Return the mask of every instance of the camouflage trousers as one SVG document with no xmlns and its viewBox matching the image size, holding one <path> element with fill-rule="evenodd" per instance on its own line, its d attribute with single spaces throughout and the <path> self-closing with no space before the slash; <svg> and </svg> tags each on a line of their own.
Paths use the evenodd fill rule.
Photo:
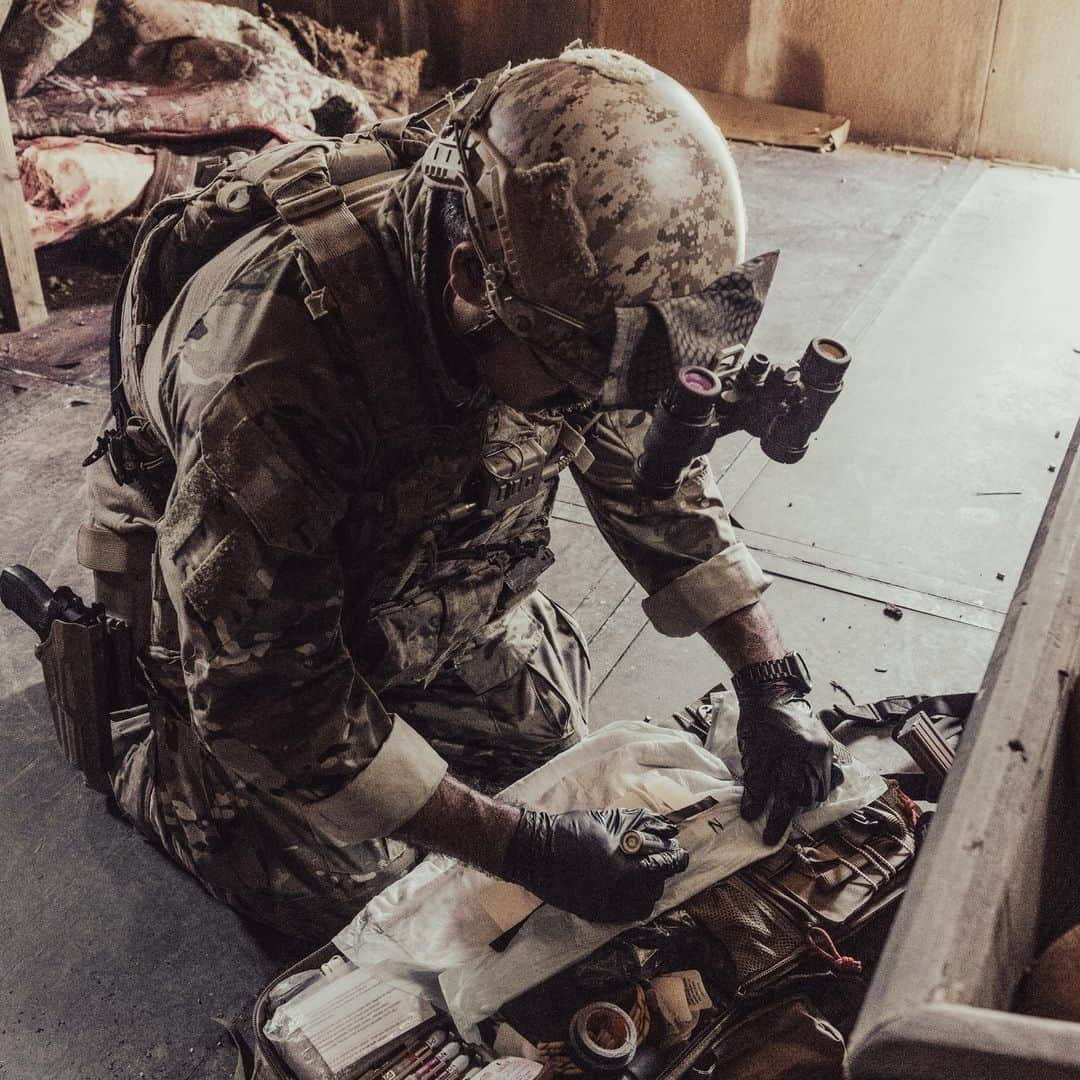
<svg viewBox="0 0 1080 1080">
<path fill-rule="evenodd" d="M 348 845 L 329 845 L 316 836 L 297 806 L 229 776 L 195 734 L 186 716 L 159 699 L 141 723 L 113 727 L 118 761 L 112 781 L 119 810 L 143 833 L 217 896 L 243 915 L 305 941 L 323 942 L 342 928 L 369 899 L 414 866 L 424 854 L 393 838 L 357 841 Z M 448 760 L 452 774 L 491 794 L 580 740 L 588 722 L 589 666 L 586 644 L 571 616 L 537 591 L 492 628 L 459 659 L 439 670 L 426 686 L 393 687 L 379 695 L 388 711 L 406 718 Z"/>
</svg>

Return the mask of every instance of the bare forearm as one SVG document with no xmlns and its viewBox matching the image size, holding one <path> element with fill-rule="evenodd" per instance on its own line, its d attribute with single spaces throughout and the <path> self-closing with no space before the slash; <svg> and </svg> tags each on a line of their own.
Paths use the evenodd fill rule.
<svg viewBox="0 0 1080 1080">
<path fill-rule="evenodd" d="M 712 646 L 733 672 L 750 663 L 783 657 L 785 650 L 780 633 L 766 605 L 760 600 L 717 621 L 701 632 L 702 637 Z"/>
<path fill-rule="evenodd" d="M 447 776 L 442 781 L 426 804 L 394 835 L 399 839 L 429 850 L 447 854 L 497 876 L 503 869 L 507 849 L 521 816 L 522 808 L 490 798 Z"/>
</svg>

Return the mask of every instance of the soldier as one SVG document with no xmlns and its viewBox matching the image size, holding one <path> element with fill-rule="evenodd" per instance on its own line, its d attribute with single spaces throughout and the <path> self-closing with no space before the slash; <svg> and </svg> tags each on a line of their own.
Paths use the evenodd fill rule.
<svg viewBox="0 0 1080 1080">
<path fill-rule="evenodd" d="M 413 166 L 348 185 L 331 210 L 342 232 L 312 239 L 299 197 L 278 201 L 281 220 L 247 231 L 195 273 L 153 329 L 139 370 L 125 365 L 123 385 L 143 447 L 156 444 L 163 485 L 120 483 L 102 460 L 90 469 L 90 520 L 80 533 L 80 559 L 94 570 L 100 598 L 135 625 L 151 698 L 148 721 L 119 734 L 113 788 L 121 811 L 211 891 L 248 916 L 296 935 L 330 935 L 426 850 L 450 853 L 589 919 L 643 919 L 687 858 L 667 821 L 641 810 L 544 814 L 489 795 L 582 737 L 589 695 L 586 645 L 572 618 L 535 588 L 550 560 L 548 524 L 559 468 L 570 468 L 605 539 L 648 592 L 644 610 L 662 634 L 702 634 L 736 674 L 748 820 L 769 808 L 764 840 L 777 842 L 797 810 L 822 800 L 839 779 L 830 740 L 809 709 L 804 669 L 786 650 L 762 600 L 767 581 L 734 532 L 706 460 L 697 462 L 668 501 L 638 495 L 630 480 L 653 403 L 703 324 L 720 344 L 748 337 L 772 272 L 768 258 L 743 265 L 744 215 L 735 168 L 722 136 L 682 86 L 632 57 L 608 50 L 571 47 L 557 59 L 530 62 L 487 77 Z M 344 288 L 335 239 L 350 230 L 370 239 L 348 255 L 353 275 Z M 698 304 L 689 329 L 660 303 L 672 297 Z M 642 855 L 624 855 L 618 841 L 631 827 L 647 834 Z"/>
</svg>

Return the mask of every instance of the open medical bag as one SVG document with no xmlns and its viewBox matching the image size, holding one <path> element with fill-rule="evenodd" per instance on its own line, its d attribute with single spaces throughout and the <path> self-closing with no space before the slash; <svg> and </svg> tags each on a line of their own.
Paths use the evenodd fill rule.
<svg viewBox="0 0 1080 1080">
<path fill-rule="evenodd" d="M 864 979 L 877 956 L 914 859 L 919 808 L 892 782 L 880 797 L 809 835 L 796 822 L 781 849 L 714 883 L 645 924 L 626 929 L 587 956 L 508 1001 L 462 1039 L 445 1013 L 426 1008 L 414 1025 L 369 1048 L 351 1064 L 338 1054 L 330 1067 L 303 1035 L 298 1072 L 296 1046 L 281 1042 L 283 1026 L 271 1024 L 283 989 L 304 972 L 343 973 L 355 982 L 366 977 L 330 944 L 293 966 L 266 988 L 255 1006 L 256 1076 L 263 1080 L 403 1080 L 404 1074 L 390 1066 L 427 1033 L 441 1027 L 469 1058 L 466 1076 L 496 1059 L 519 1059 L 514 1080 L 563 1076 L 577 1078 L 605 1072 L 636 1080 L 668 1080 L 720 1078 L 842 1076 L 844 1037 L 861 1000 Z M 456 1080 L 443 1064 L 420 1075 Z"/>
</svg>

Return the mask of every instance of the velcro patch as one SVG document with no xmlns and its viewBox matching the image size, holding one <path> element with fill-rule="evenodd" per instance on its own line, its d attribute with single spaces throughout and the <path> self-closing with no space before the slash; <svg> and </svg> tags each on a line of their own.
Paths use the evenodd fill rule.
<svg viewBox="0 0 1080 1080">
<path fill-rule="evenodd" d="M 157 527 L 159 542 L 163 556 L 174 562 L 177 555 L 204 519 L 207 507 L 224 496 L 225 490 L 203 460 L 199 460 L 185 476 Z"/>
<path fill-rule="evenodd" d="M 598 270 L 594 255 L 588 246 L 587 226 L 575 199 L 576 169 L 572 159 L 564 158 L 555 162 L 542 162 L 531 167 L 510 169 L 503 180 L 500 203 L 506 214 L 498 222 L 504 249 L 507 253 L 512 278 L 520 283 L 526 296 L 542 295 L 545 283 L 550 280 L 562 280 L 568 276 L 587 280 L 596 277 Z"/>
<path fill-rule="evenodd" d="M 297 453 L 286 435 L 277 430 L 272 415 L 255 392 L 235 379 L 207 406 L 200 423 L 205 462 L 267 544 L 293 553 L 312 554 L 323 544 L 341 513 L 319 495 L 320 480 Z"/>
<path fill-rule="evenodd" d="M 223 618 L 227 622 L 245 622 L 253 605 L 268 594 L 267 585 L 253 571 L 261 564 L 254 537 L 234 529 L 226 535 L 184 581 L 182 589 L 185 600 L 200 617 L 209 624 Z"/>
</svg>

